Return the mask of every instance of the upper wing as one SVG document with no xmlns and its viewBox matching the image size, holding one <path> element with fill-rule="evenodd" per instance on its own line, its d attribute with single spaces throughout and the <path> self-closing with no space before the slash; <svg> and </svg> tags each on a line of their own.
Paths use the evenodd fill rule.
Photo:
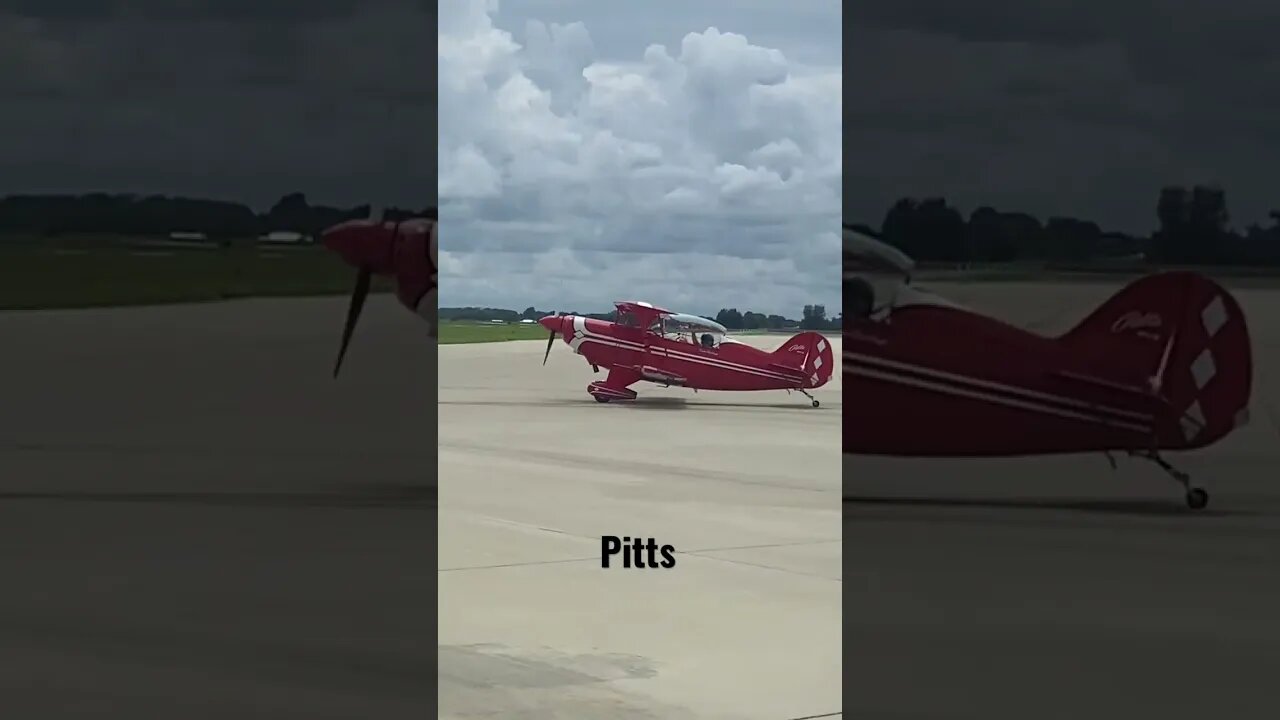
<svg viewBox="0 0 1280 720">
<path fill-rule="evenodd" d="M 669 325 L 673 323 L 680 327 L 685 328 L 701 330 L 706 330 L 724 335 L 728 335 L 728 331 L 724 326 L 719 323 L 709 319 L 697 316 L 680 313 L 670 313 L 667 321 Z"/>
<path fill-rule="evenodd" d="M 857 273 L 895 275 L 905 282 L 909 282 L 915 267 L 914 261 L 904 253 L 886 243 L 859 232 L 846 225 L 843 231 L 843 268 L 846 276 Z"/>
<path fill-rule="evenodd" d="M 649 303 L 640 301 L 618 301 L 614 303 L 620 315 L 630 313 L 636 318 L 638 327 L 649 328 L 660 316 L 676 314 L 671 311 L 656 307 Z"/>
<path fill-rule="evenodd" d="M 669 315 L 676 314 L 671 311 L 653 306 L 652 304 L 642 301 L 617 301 L 614 303 L 616 308 L 625 312 L 648 313 L 655 315 Z"/>
</svg>

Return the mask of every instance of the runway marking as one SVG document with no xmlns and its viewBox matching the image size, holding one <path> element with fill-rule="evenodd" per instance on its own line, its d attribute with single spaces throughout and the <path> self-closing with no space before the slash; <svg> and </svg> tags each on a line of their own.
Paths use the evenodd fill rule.
<svg viewBox="0 0 1280 720">
<path fill-rule="evenodd" d="M 800 541 L 783 545 L 773 544 L 754 546 L 692 550 L 675 550 L 676 554 L 697 557 L 709 560 L 742 565 L 842 582 L 840 578 L 743 560 L 710 556 L 701 553 L 713 552 L 736 551 L 750 549 L 764 549 L 789 546 L 807 546 L 843 542 L 840 540 L 820 540 L 816 541 Z M 484 522 L 528 530 L 534 530 L 597 543 L 600 535 L 588 535 L 476 513 L 458 513 Z M 542 561 L 548 564 L 560 562 L 580 562 L 582 558 L 573 558 L 553 561 Z M 479 566 L 472 568 L 452 568 L 455 569 L 483 569 Z"/>
<path fill-rule="evenodd" d="M 815 573 L 738 559 L 709 556 L 701 553 L 714 552 L 735 551 L 747 549 L 767 549 L 781 546 L 772 544 L 768 545 L 722 549 L 676 550 L 675 554 L 691 556 L 714 561 L 748 566 L 840 582 L 843 579 Z M 467 513 L 474 518 L 495 524 L 545 532 L 588 541 L 594 543 L 598 542 L 598 535 L 587 535 L 516 521 L 486 515 Z M 827 541 L 806 541 L 789 544 L 796 546 L 806 546 L 842 542 L 838 540 L 829 540 Z M 548 561 L 549 562 L 573 562 L 582 561 L 578 557 L 570 560 Z"/>
<path fill-rule="evenodd" d="M 258 490 L 236 491 L 203 491 L 199 490 L 179 491 L 0 491 L 0 500 L 84 503 L 123 503 L 184 504 L 211 507 L 242 508 L 249 507 L 305 510 L 342 508 L 346 509 L 403 510 L 427 508 L 436 509 L 435 492 L 424 488 L 387 489 L 372 486 L 366 489 L 354 488 L 346 491 L 339 489 L 327 492 Z"/>
<path fill-rule="evenodd" d="M 0 452 L 31 452 L 35 453 L 180 456 L 212 456 L 221 458 L 229 455 L 280 458 L 295 458 L 309 461 L 321 457 L 351 459 L 367 458 L 369 450 L 347 449 L 324 446 L 304 446 L 229 444 L 224 445 L 185 443 L 157 443 L 125 441 L 114 443 L 72 442 L 55 442 L 19 440 L 0 447 Z M 427 450 L 404 450 L 387 447 L 374 450 L 380 458 L 413 459 L 435 462 L 435 454 Z"/>
<path fill-rule="evenodd" d="M 744 477 L 740 474 L 713 470 L 691 470 L 680 466 L 638 461 L 611 461 L 602 457 L 583 457 L 572 454 L 527 449 L 515 450 L 468 442 L 448 442 L 440 441 L 437 448 L 484 453 L 521 461 L 607 471 L 636 476 L 649 482 L 656 478 L 683 477 L 699 480 L 712 480 L 734 484 L 766 487 L 812 493 L 827 494 L 838 492 L 838 487 L 818 487 L 795 485 L 770 479 Z"/>
<path fill-rule="evenodd" d="M 687 555 L 715 561 L 752 567 L 825 580 L 842 583 L 842 578 L 816 573 L 743 560 L 717 557 L 700 554 L 708 551 L 675 551 L 679 555 Z"/>
<path fill-rule="evenodd" d="M 528 530 L 532 530 L 578 538 L 590 539 L 598 542 L 597 536 L 587 536 L 525 522 L 516 521 L 494 516 L 475 513 L 465 513 L 459 513 L 484 522 Z"/>
</svg>

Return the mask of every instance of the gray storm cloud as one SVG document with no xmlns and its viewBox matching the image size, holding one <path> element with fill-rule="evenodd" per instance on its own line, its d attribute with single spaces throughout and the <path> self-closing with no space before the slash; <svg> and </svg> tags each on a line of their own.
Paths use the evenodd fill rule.
<svg viewBox="0 0 1280 720">
<path fill-rule="evenodd" d="M 943 0 L 873 0 L 849 5 L 845 15 L 845 64 L 852 74 L 850 107 L 846 108 L 845 215 L 877 226 L 894 200 L 902 196 L 943 195 L 967 211 L 984 204 L 1045 217 L 1057 214 L 1092 219 L 1111 229 L 1145 234 L 1155 226 L 1158 191 L 1166 184 L 1219 184 L 1225 189 L 1234 223 L 1240 227 L 1263 219 L 1279 203 L 1270 179 L 1280 161 L 1280 44 L 1275 43 L 1275 28 L 1280 27 L 1280 4 L 1258 0 L 1156 2 L 1143 0 L 1083 7 L 1071 2 L 1020 3 L 1009 0 L 973 0 L 960 12 Z"/>
<path fill-rule="evenodd" d="M 435 195 L 435 84 L 424 45 L 434 25 L 434 8 L 416 0 L 290 2 L 0 2 L 0 193 L 106 190 L 213 196 L 267 205 L 286 192 L 303 191 L 319 202 L 352 203 L 372 201 L 420 207 Z"/>
</svg>

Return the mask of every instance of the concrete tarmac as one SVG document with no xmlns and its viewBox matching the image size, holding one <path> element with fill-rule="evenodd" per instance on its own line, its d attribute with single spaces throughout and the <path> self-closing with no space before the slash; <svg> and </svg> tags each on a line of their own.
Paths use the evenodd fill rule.
<svg viewBox="0 0 1280 720">
<path fill-rule="evenodd" d="M 0 718 L 63 718 L 345 720 L 430 718 L 434 704 L 434 595 L 435 349 L 422 324 L 385 296 L 370 300 L 339 382 L 330 377 L 345 312 L 345 299 L 262 300 L 152 308 L 0 313 Z"/>
<path fill-rule="evenodd" d="M 823 406 L 814 410 L 803 396 L 781 392 L 701 393 L 637 383 L 635 403 L 598 404 L 584 390 L 597 375 L 559 339 L 543 367 L 544 341 L 440 347 L 440 544 L 439 607 L 440 717 L 606 720 L 713 718 L 728 720 L 774 720 L 841 716 L 841 550 L 839 494 L 840 375 L 814 393 Z M 674 569 L 601 568 L 601 541 L 603 535 L 654 538 L 677 549 Z M 751 340 L 775 348 L 785 335 Z"/>
<path fill-rule="evenodd" d="M 1236 291 L 1250 322 L 1255 354 L 1253 422 L 1211 449 L 1167 456 L 1212 494 L 1209 508 L 1196 514 L 1184 508 L 1181 488 L 1146 461 L 1121 457 L 1114 472 L 1102 455 L 1004 460 L 906 460 L 847 456 L 844 464 L 845 612 L 846 713 L 865 720 L 912 718 L 1054 720 L 1129 718 L 1230 718 L 1244 720 L 1280 717 L 1280 699 L 1274 679 L 1280 658 L 1280 452 L 1276 409 L 1280 404 L 1280 291 L 1249 289 Z M 1069 328 L 1119 288 L 1118 284 L 940 284 L 938 292 L 1020 325 L 1052 333 Z"/>
</svg>

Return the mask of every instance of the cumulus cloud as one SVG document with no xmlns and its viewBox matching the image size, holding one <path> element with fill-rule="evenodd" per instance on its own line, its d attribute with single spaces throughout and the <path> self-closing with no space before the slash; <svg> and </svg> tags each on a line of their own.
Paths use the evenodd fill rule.
<svg viewBox="0 0 1280 720">
<path fill-rule="evenodd" d="M 735 14 L 726 2 L 725 27 L 667 29 L 679 45 L 651 42 L 631 57 L 613 57 L 601 51 L 584 22 L 547 23 L 532 17 L 514 28 L 493 0 L 449 0 L 439 8 L 439 188 L 441 204 L 441 302 L 443 306 L 484 305 L 521 308 L 603 310 L 615 299 L 637 297 L 692 312 L 711 313 L 725 306 L 797 316 L 805 303 L 839 307 L 837 263 L 841 181 L 841 76 L 839 67 L 802 64 L 788 58 L 787 49 L 761 46 L 728 27 Z M 826 34 L 810 41 L 839 47 L 839 7 L 833 4 Z M 643 13 L 639 6 L 618 12 Z"/>
</svg>

